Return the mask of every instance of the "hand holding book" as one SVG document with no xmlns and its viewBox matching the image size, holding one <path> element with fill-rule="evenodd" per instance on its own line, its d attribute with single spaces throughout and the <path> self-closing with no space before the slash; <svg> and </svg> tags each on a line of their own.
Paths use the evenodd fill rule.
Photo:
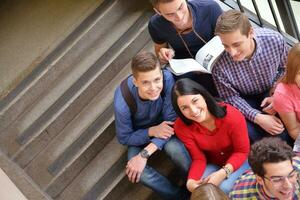
<svg viewBox="0 0 300 200">
<path fill-rule="evenodd" d="M 180 75 L 188 72 L 195 71 L 199 71 L 205 73 L 211 73 L 212 67 L 218 58 L 223 52 L 224 51 L 224 47 L 219 37 L 220 36 L 216 36 L 213 38 L 200 49 L 197 53 L 195 59 L 190 58 L 184 59 L 173 59 L 169 60 L 170 68 L 169 66 L 170 71 L 176 75 Z"/>
</svg>

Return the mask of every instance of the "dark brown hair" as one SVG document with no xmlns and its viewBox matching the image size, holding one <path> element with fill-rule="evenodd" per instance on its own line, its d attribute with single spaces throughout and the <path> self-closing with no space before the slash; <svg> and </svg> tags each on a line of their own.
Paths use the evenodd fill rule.
<svg viewBox="0 0 300 200">
<path fill-rule="evenodd" d="M 193 121 L 185 117 L 182 113 L 177 103 L 178 97 L 186 95 L 193 95 L 200 94 L 204 99 L 207 105 L 207 107 L 209 111 L 213 116 L 217 118 L 221 118 L 225 117 L 226 113 L 226 107 L 224 106 L 220 106 L 217 101 L 203 86 L 188 78 L 185 78 L 177 80 L 173 87 L 172 92 L 172 104 L 174 109 L 177 114 L 186 125 L 189 125 L 193 123 Z"/>
<path fill-rule="evenodd" d="M 132 58 L 131 67 L 132 73 L 135 78 L 137 78 L 139 72 L 146 72 L 154 70 L 158 67 L 160 67 L 160 64 L 158 59 L 153 53 L 145 51 L 138 53 L 137 55 Z"/>
<path fill-rule="evenodd" d="M 239 30 L 240 30 L 242 35 L 244 35 L 248 36 L 249 32 L 251 28 L 252 27 L 248 18 L 245 14 L 239 11 L 234 10 L 230 10 L 223 13 L 223 14 L 219 16 L 217 22 L 216 21 L 215 33 L 216 35 L 234 32 L 234 31 Z"/>
<path fill-rule="evenodd" d="M 266 173 L 266 172 L 263 166 L 266 163 L 275 163 L 282 162 L 288 160 L 292 163 L 292 159 L 294 155 L 294 153 L 291 147 L 285 142 L 278 138 L 268 137 L 260 140 L 256 142 L 251 146 L 251 150 L 248 159 L 249 165 L 250 165 L 253 172 L 259 176 L 263 178 Z"/>
</svg>

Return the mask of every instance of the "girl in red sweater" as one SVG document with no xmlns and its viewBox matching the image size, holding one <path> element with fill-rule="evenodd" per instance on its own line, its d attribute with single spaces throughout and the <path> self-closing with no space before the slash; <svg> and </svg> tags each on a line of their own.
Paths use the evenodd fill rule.
<svg viewBox="0 0 300 200">
<path fill-rule="evenodd" d="M 187 184 L 187 188 L 192 192 L 198 186 L 204 183 L 211 183 L 220 187 L 224 192 L 228 194 L 232 188 L 235 181 L 244 171 L 250 168 L 247 161 L 247 157 L 250 149 L 250 144 L 248 136 L 246 122 L 244 116 L 235 108 L 229 104 L 218 102 L 208 93 L 204 87 L 189 79 L 180 79 L 175 83 L 172 94 L 172 102 L 175 110 L 179 117 L 175 122 L 174 126 L 174 130 L 177 136 L 185 145 L 189 152 L 192 159 L 192 163 L 190 167 Z"/>
</svg>

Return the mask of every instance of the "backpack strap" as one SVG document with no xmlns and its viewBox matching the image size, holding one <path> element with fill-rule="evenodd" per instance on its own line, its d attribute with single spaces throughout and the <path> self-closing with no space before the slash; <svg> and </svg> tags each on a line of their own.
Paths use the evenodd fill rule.
<svg viewBox="0 0 300 200">
<path fill-rule="evenodd" d="M 127 82 L 128 82 L 128 78 L 131 76 L 128 76 L 128 77 L 124 79 L 121 83 L 120 87 L 122 95 L 128 106 L 133 117 L 137 110 L 137 108 L 136 102 L 132 94 L 129 89 Z"/>
</svg>

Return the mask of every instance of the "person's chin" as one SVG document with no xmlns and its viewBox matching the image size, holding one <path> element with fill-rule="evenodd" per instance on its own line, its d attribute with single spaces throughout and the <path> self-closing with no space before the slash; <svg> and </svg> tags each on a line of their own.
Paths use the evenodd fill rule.
<svg viewBox="0 0 300 200">
<path fill-rule="evenodd" d="M 241 55 L 237 55 L 239 56 L 234 56 L 233 59 L 235 61 L 240 61 L 244 60 L 244 57 Z"/>
<path fill-rule="evenodd" d="M 279 199 L 286 200 L 291 200 L 293 196 L 294 191 L 292 190 L 288 191 L 278 191 L 279 195 L 280 193 L 281 198 Z"/>
<path fill-rule="evenodd" d="M 177 22 L 172 23 L 176 26 L 174 27 L 182 27 L 184 23 L 181 21 Z"/>
<path fill-rule="evenodd" d="M 202 114 L 198 116 L 194 116 L 192 120 L 198 122 L 199 123 L 203 122 L 205 117 L 204 118 L 203 114 Z"/>
<path fill-rule="evenodd" d="M 148 94 L 148 99 L 153 101 L 158 99 L 160 97 L 160 93 L 157 94 L 149 95 Z"/>
</svg>

